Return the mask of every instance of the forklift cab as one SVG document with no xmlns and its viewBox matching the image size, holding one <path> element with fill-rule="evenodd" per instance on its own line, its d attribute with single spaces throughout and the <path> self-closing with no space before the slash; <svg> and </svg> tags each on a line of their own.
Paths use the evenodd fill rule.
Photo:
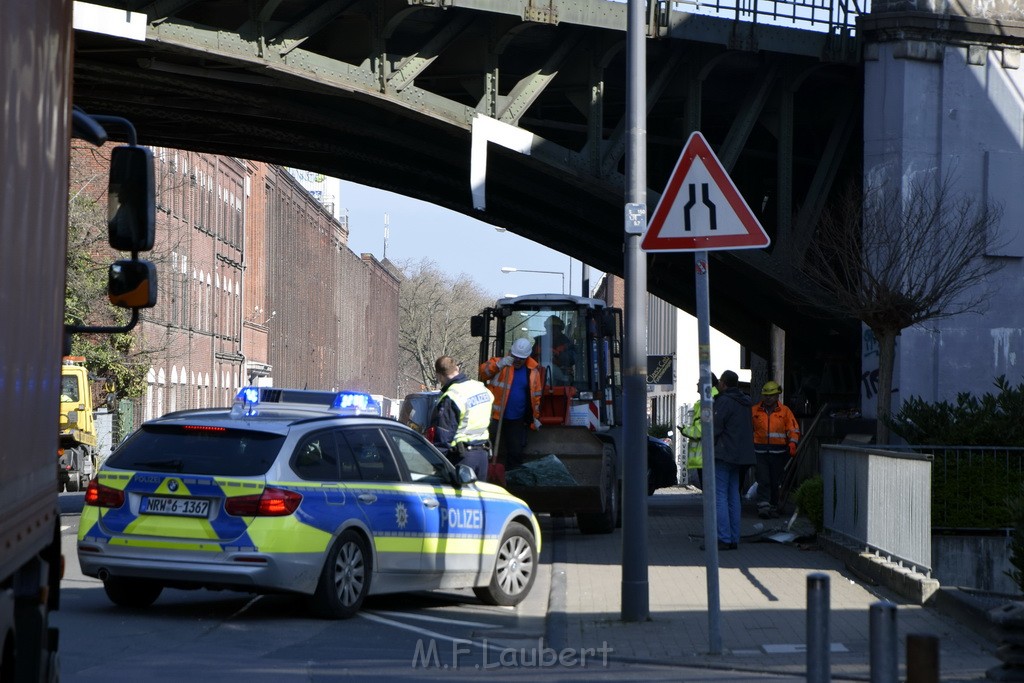
<svg viewBox="0 0 1024 683">
<path fill-rule="evenodd" d="M 501 299 L 471 320 L 471 334 L 480 338 L 480 364 L 491 357 L 507 355 L 514 341 L 525 337 L 532 344 L 532 357 L 543 369 L 544 387 L 541 403 L 541 424 L 587 425 L 599 430 L 619 423 L 621 335 L 621 310 L 607 308 L 602 300 L 566 295 L 544 294 Z"/>
</svg>

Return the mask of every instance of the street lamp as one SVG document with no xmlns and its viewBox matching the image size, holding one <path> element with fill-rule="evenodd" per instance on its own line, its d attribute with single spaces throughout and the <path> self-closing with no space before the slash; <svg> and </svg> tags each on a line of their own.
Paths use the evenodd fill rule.
<svg viewBox="0 0 1024 683">
<path fill-rule="evenodd" d="M 513 267 L 507 267 L 507 266 L 500 269 L 502 273 L 513 273 L 518 272 L 527 273 L 550 274 L 561 276 L 562 288 L 561 292 L 565 294 L 565 276 L 563 272 L 559 271 L 534 270 L 524 269 L 520 269 Z"/>
</svg>

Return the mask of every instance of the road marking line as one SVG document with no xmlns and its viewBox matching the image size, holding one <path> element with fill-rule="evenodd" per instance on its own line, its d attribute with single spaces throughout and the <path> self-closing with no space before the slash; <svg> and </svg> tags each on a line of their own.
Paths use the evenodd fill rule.
<svg viewBox="0 0 1024 683">
<path fill-rule="evenodd" d="M 765 653 L 770 654 L 797 654 L 806 653 L 806 644 L 766 644 L 762 646 Z M 850 652 L 842 643 L 834 642 L 830 644 L 830 652 Z"/>
<path fill-rule="evenodd" d="M 485 628 L 502 628 L 497 624 L 493 624 L 460 620 L 421 614 L 407 613 L 387 611 L 374 610 L 369 613 L 383 615 L 390 617 L 403 617 L 407 619 L 419 620 L 438 623 Z"/>
<path fill-rule="evenodd" d="M 370 613 L 364 611 L 360 611 L 355 615 L 375 622 L 392 626 L 428 637 L 452 642 L 456 642 L 474 646 L 481 649 L 495 649 L 500 651 L 502 648 L 498 645 L 486 642 L 480 642 L 470 639 L 451 636 L 421 628 L 386 618 Z"/>
</svg>

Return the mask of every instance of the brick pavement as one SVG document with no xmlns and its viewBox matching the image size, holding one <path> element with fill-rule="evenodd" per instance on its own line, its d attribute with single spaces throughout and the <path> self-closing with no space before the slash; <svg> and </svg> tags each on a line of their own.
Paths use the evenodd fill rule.
<svg viewBox="0 0 1024 683">
<path fill-rule="evenodd" d="M 622 530 L 607 535 L 583 536 L 570 524 L 545 519 L 546 556 L 552 561 L 547 636 L 554 648 L 594 648 L 606 643 L 614 650 L 612 661 L 707 668 L 709 674 L 714 670 L 802 676 L 805 672 L 807 574 L 821 571 L 829 577 L 831 672 L 835 680 L 869 680 L 869 606 L 884 599 L 896 604 L 901 678 L 905 674 L 906 634 L 931 634 L 939 637 L 942 681 L 984 680 L 986 670 L 999 664 L 994 655 L 995 645 L 966 626 L 930 608 L 907 603 L 881 587 L 869 585 L 846 569 L 842 562 L 809 543 L 765 541 L 765 533 L 781 528 L 787 520 L 761 521 L 752 510 L 744 509 L 743 539 L 738 550 L 719 553 L 720 630 L 723 653 L 710 655 L 705 552 L 699 550 L 703 534 L 702 493 L 692 489 L 680 487 L 662 490 L 649 500 L 648 555 L 649 621 L 628 623 L 621 620 L 621 580 Z M 803 519 L 792 530 L 803 535 L 810 530 Z"/>
</svg>

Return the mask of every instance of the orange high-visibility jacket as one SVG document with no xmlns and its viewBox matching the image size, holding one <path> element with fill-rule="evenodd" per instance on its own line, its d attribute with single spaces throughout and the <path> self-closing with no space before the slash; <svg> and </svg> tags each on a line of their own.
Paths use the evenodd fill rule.
<svg viewBox="0 0 1024 683">
<path fill-rule="evenodd" d="M 506 395 L 511 386 L 514 375 L 514 367 L 508 366 L 499 369 L 497 363 L 502 357 L 493 357 L 481 365 L 479 369 L 479 380 L 487 383 L 489 388 L 494 395 L 494 402 L 492 412 L 492 419 L 499 420 L 504 410 Z M 528 370 L 529 394 L 534 419 L 531 428 L 536 429 L 536 424 L 540 416 L 540 401 L 544 383 L 541 369 L 537 361 L 531 357 L 526 359 L 525 364 Z"/>
<path fill-rule="evenodd" d="M 787 448 L 789 443 L 798 443 L 800 438 L 800 430 L 799 425 L 792 411 L 780 401 L 770 413 L 765 410 L 762 401 L 752 406 L 752 413 L 755 451 L 763 453 L 770 451 L 777 451 Z"/>
</svg>

